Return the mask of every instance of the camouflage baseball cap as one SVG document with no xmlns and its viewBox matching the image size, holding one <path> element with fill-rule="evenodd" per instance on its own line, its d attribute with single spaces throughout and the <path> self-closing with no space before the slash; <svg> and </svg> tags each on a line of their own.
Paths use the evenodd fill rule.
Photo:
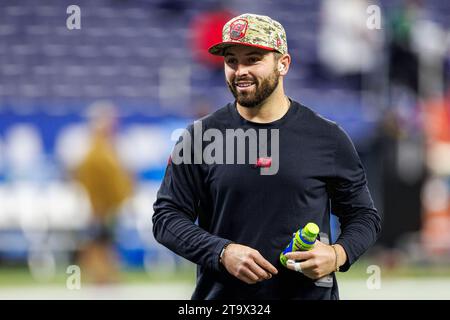
<svg viewBox="0 0 450 320">
<path fill-rule="evenodd" d="M 281 24 L 267 16 L 246 13 L 233 18 L 225 24 L 222 30 L 222 42 L 216 44 L 210 47 L 208 50 L 211 54 L 218 55 L 224 55 L 224 49 L 236 44 L 255 47 L 271 51 L 276 51 L 283 54 L 287 53 L 287 44 L 285 30 Z"/>
</svg>

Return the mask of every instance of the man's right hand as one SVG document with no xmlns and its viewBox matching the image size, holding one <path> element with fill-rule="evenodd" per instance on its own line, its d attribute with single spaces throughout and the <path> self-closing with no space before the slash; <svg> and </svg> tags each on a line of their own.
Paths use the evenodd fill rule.
<svg viewBox="0 0 450 320">
<path fill-rule="evenodd" d="M 258 251 L 247 246 L 232 243 L 227 246 L 222 257 L 221 262 L 229 273 L 248 284 L 254 284 L 261 281 L 270 279 L 274 275 L 278 273 L 277 269 L 261 255 Z"/>
</svg>

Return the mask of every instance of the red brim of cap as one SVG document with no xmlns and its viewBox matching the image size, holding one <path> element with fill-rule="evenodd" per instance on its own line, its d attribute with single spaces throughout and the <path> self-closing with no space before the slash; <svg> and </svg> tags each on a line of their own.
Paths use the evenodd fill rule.
<svg viewBox="0 0 450 320">
<path fill-rule="evenodd" d="M 269 51 L 275 51 L 279 52 L 279 51 L 273 48 L 247 43 L 237 41 L 233 42 L 234 41 L 231 41 L 227 42 L 221 42 L 216 44 L 212 46 L 208 49 L 208 52 L 214 55 L 222 56 L 224 55 L 224 51 L 225 49 L 234 45 L 239 45 L 258 48 L 263 49 Z"/>
</svg>

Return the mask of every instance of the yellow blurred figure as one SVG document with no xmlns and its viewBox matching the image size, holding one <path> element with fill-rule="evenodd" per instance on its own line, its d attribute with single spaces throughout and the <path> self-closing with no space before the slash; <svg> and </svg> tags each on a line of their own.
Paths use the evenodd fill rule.
<svg viewBox="0 0 450 320">
<path fill-rule="evenodd" d="M 92 132 L 92 141 L 89 151 L 84 159 L 75 170 L 74 175 L 75 179 L 83 185 L 88 195 L 92 210 L 92 223 L 89 229 L 89 240 L 80 248 L 79 261 L 83 278 L 93 283 L 106 283 L 118 281 L 118 270 L 117 261 L 113 249 L 113 234 L 117 211 L 122 203 L 132 194 L 133 185 L 131 177 L 121 164 L 114 146 L 114 131 L 117 120 L 115 109 L 110 105 L 101 104 L 93 107 L 90 113 Z"/>
</svg>

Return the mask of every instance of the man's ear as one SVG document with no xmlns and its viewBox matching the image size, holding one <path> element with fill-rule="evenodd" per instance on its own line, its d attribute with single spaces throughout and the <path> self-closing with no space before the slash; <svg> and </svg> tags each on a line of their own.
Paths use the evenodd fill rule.
<svg viewBox="0 0 450 320">
<path fill-rule="evenodd" d="M 286 75 L 289 69 L 290 64 L 291 62 L 291 58 L 289 54 L 284 54 L 279 60 L 278 70 L 281 74 L 282 75 Z"/>
</svg>

